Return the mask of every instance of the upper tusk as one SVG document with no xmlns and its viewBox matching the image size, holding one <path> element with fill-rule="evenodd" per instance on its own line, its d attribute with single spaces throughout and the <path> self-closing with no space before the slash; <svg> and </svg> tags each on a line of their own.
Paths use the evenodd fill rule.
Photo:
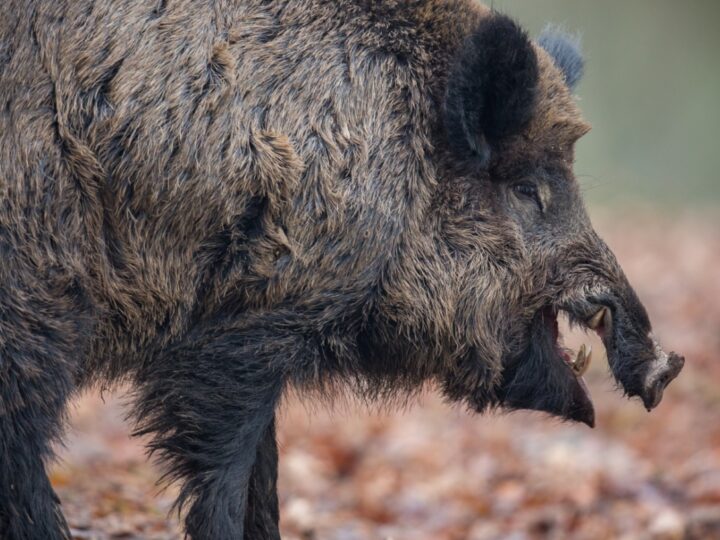
<svg viewBox="0 0 720 540">
<path fill-rule="evenodd" d="M 596 313 L 587 323 L 588 327 L 594 330 L 598 329 L 604 321 L 605 315 L 606 317 L 606 312 L 609 312 L 608 308 L 604 307 L 599 310 Z"/>
</svg>

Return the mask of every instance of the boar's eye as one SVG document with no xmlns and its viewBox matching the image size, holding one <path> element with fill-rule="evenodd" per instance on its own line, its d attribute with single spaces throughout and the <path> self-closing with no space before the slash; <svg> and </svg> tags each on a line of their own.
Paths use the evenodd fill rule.
<svg viewBox="0 0 720 540">
<path fill-rule="evenodd" d="M 536 204 L 541 212 L 544 210 L 542 202 L 536 185 L 528 182 L 524 182 L 513 185 L 512 189 L 519 197 L 531 200 Z"/>
</svg>

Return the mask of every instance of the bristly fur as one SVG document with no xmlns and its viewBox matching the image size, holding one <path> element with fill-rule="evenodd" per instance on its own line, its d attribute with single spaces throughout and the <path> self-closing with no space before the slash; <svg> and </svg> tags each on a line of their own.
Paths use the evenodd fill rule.
<svg viewBox="0 0 720 540">
<path fill-rule="evenodd" d="M 582 52 L 580 35 L 572 35 L 553 25 L 548 25 L 543 31 L 538 38 L 538 43 L 553 59 L 557 67 L 563 72 L 567 86 L 572 90 L 575 90 L 583 75 L 585 64 Z"/>
<path fill-rule="evenodd" d="M 486 18 L 465 42 L 456 58 L 449 77 L 445 104 L 447 129 L 450 145 L 459 156 L 473 155 L 481 163 L 487 163 L 491 148 L 503 139 L 519 132 L 526 126 L 532 115 L 536 100 L 539 71 L 535 51 L 526 33 L 509 17 L 494 12 L 490 17 Z"/>
<path fill-rule="evenodd" d="M 548 364 L 545 359 L 555 354 L 555 345 L 546 331 L 542 313 L 538 313 L 532 323 L 527 348 L 515 360 L 508 363 L 506 370 L 507 382 L 498 400 L 507 408 L 528 408 L 529 403 L 532 410 L 548 412 L 562 410 L 562 419 L 585 422 L 592 427 L 594 423 L 594 412 L 581 387 L 569 383 L 576 378 L 569 366 L 562 362 Z"/>
<path fill-rule="evenodd" d="M 610 250 L 593 232 L 570 168 L 574 142 L 588 129 L 558 67 L 513 21 L 470 0 L 176 0 L 172 1 L 112 0 L 3 0 L 0 4 L 0 539 L 66 540 L 70 535 L 44 467 L 63 429 L 67 402 L 80 388 L 122 380 L 134 384 L 132 414 L 137 432 L 151 435 L 150 449 L 166 467 L 166 478 L 181 483 L 177 505 L 193 540 L 279 540 L 275 411 L 287 389 L 313 397 L 345 392 L 396 406 L 428 384 L 477 412 L 499 407 L 536 408 L 588 422 L 589 411 L 578 407 L 578 385 L 536 322 L 536 313 L 562 296 L 585 317 L 591 306 L 585 292 L 602 287 L 617 316 L 617 342 L 610 364 L 627 391 L 641 393 L 652 345 L 643 339 L 650 326 Z M 516 181 L 535 184 L 544 197 L 545 211 L 511 189 Z"/>
</svg>

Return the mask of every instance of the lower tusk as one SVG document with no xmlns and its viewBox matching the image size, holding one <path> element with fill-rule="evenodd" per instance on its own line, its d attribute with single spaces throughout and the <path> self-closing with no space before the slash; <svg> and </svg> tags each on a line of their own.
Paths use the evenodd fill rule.
<svg viewBox="0 0 720 540">
<path fill-rule="evenodd" d="M 583 344 L 578 351 L 576 359 L 572 366 L 574 371 L 577 376 L 581 376 L 585 374 L 590 364 L 592 356 L 592 348 Z"/>
</svg>

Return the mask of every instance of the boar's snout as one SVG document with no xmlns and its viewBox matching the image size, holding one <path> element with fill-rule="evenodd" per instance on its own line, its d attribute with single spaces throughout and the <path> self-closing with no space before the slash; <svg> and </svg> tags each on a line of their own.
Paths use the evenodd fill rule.
<svg viewBox="0 0 720 540">
<path fill-rule="evenodd" d="M 668 355 L 658 345 L 656 358 L 650 366 L 644 385 L 644 391 L 640 394 L 645 406 L 649 412 L 659 404 L 662 399 L 664 390 L 672 380 L 676 378 L 684 366 L 684 357 L 672 352 Z"/>
<path fill-rule="evenodd" d="M 665 388 L 677 377 L 684 365 L 684 358 L 674 352 L 666 353 L 660 345 L 651 330 L 649 321 L 644 308 L 629 285 L 625 282 L 627 292 L 624 296 L 604 300 L 603 305 L 589 321 L 587 325 L 599 334 L 606 349 L 609 364 L 613 374 L 629 396 L 640 396 L 648 411 L 654 408 L 661 402 Z"/>
</svg>

